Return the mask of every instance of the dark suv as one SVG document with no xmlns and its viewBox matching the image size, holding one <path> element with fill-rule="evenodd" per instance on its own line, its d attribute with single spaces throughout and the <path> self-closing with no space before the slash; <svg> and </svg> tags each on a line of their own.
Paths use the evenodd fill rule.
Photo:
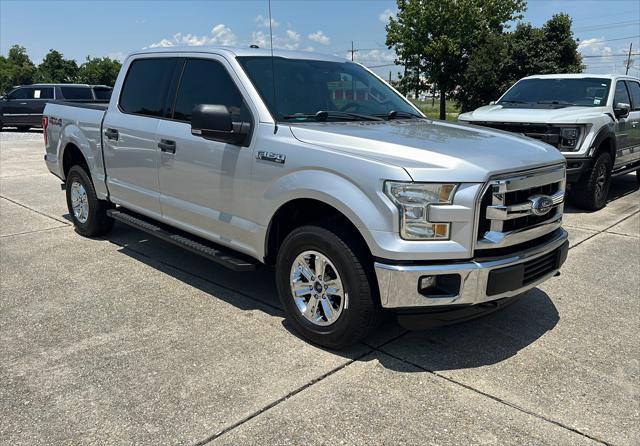
<svg viewBox="0 0 640 446">
<path fill-rule="evenodd" d="M 47 102 L 57 100 L 71 102 L 108 102 L 111 94 L 111 87 L 102 85 L 94 86 L 75 84 L 36 84 L 16 87 L 0 99 L 0 129 L 4 127 L 16 127 L 21 131 L 25 131 L 32 127 L 37 127 L 41 126 L 43 110 Z"/>
</svg>

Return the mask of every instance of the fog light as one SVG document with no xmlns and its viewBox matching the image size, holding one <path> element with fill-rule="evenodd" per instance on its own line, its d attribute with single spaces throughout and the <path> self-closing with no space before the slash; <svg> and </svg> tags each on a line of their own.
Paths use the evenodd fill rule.
<svg viewBox="0 0 640 446">
<path fill-rule="evenodd" d="M 419 290 L 421 293 L 425 291 L 427 289 L 435 286 L 436 282 L 436 277 L 434 276 L 424 276 L 420 278 L 419 283 Z"/>
<path fill-rule="evenodd" d="M 461 278 L 460 274 L 445 274 L 432 276 L 429 275 L 420 277 L 418 283 L 418 292 L 426 297 L 432 297 L 436 298 L 441 297 L 454 297 L 460 294 Z"/>
</svg>

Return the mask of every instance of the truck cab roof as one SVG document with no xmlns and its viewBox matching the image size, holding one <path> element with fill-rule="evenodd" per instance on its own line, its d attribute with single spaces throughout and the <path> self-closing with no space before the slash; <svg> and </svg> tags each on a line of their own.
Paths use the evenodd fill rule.
<svg viewBox="0 0 640 446">
<path fill-rule="evenodd" d="M 170 46 L 168 47 L 161 47 L 145 49 L 131 53 L 128 57 L 138 56 L 147 54 L 166 53 L 180 53 L 189 54 L 198 53 L 221 54 L 233 57 L 246 57 L 250 56 L 259 57 L 270 57 L 272 53 L 269 48 L 235 47 L 227 46 Z M 346 59 L 336 56 L 314 52 L 274 49 L 273 56 L 284 58 L 317 60 L 339 62 L 345 62 Z"/>
</svg>

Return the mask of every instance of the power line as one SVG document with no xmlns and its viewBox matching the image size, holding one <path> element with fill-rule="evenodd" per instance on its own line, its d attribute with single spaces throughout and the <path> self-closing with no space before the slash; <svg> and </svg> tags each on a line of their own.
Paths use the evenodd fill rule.
<svg viewBox="0 0 640 446">
<path fill-rule="evenodd" d="M 624 27 L 638 24 L 637 20 L 629 20 L 631 21 L 626 21 L 610 23 L 606 24 L 597 25 L 586 27 L 576 28 L 573 30 L 574 32 L 579 31 L 591 31 L 607 29 L 613 28 Z"/>
<path fill-rule="evenodd" d="M 610 55 L 584 55 L 581 57 L 586 58 L 602 58 L 621 57 L 626 57 L 629 55 L 627 54 L 612 54 Z M 632 53 L 631 56 L 635 56 L 640 55 L 640 51 L 639 53 Z"/>
<path fill-rule="evenodd" d="M 634 35 L 636 36 L 632 36 L 626 37 L 613 39 L 599 40 L 592 42 L 582 43 L 585 41 L 578 41 L 579 46 L 586 46 L 598 44 L 606 42 L 617 41 L 629 39 L 632 39 L 640 37 L 640 35 Z M 584 40 L 588 40 L 590 39 L 586 39 Z"/>
</svg>

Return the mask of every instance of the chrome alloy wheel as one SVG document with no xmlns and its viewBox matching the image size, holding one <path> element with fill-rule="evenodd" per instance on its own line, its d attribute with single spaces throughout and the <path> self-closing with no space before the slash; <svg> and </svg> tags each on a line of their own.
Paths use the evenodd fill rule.
<svg viewBox="0 0 640 446">
<path fill-rule="evenodd" d="M 290 281 L 292 296 L 299 311 L 306 319 L 316 325 L 327 326 L 337 321 L 346 305 L 345 304 L 346 299 L 342 281 L 334 264 L 324 255 L 316 251 L 309 250 L 302 253 L 296 257 L 291 268 Z"/>
<path fill-rule="evenodd" d="M 79 222 L 83 224 L 87 222 L 88 218 L 89 209 L 88 198 L 86 190 L 84 186 L 79 182 L 74 180 L 71 185 L 70 194 L 72 209 L 75 217 Z"/>
</svg>

